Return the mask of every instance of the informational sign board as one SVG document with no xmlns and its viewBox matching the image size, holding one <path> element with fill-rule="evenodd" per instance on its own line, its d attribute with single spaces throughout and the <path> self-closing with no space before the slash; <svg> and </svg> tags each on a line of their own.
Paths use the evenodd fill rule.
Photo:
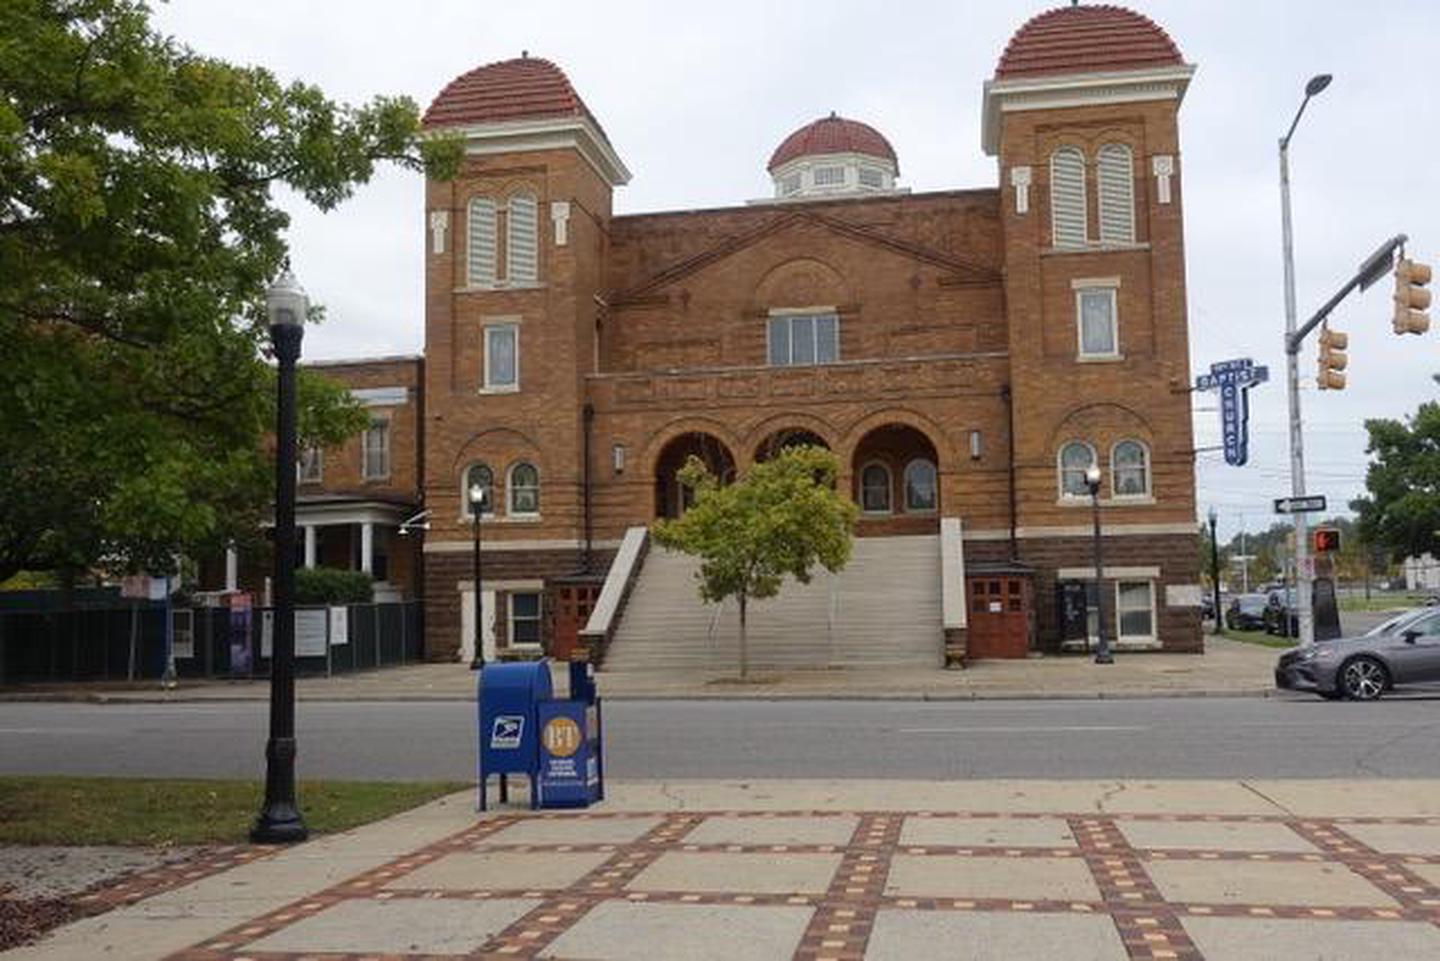
<svg viewBox="0 0 1440 961">
<path fill-rule="evenodd" d="M 330 607 L 329 634 L 329 642 L 331 646 L 342 646 L 348 643 L 348 607 L 342 605 Z"/>
<path fill-rule="evenodd" d="M 598 798 L 600 780 L 598 751 L 599 725 L 598 706 L 580 701 L 566 700 L 543 702 L 539 705 L 540 743 L 540 764 L 538 787 L 541 807 L 587 806 Z"/>
<path fill-rule="evenodd" d="M 294 610 L 295 657 L 326 657 L 329 634 L 325 609 L 306 608 Z M 272 658 L 274 614 L 270 609 L 263 614 L 261 656 L 265 658 Z"/>
<path fill-rule="evenodd" d="M 1278 498 L 1274 500 L 1274 508 L 1276 513 L 1281 514 L 1323 512 L 1328 508 L 1325 495 L 1308 495 L 1299 497 Z"/>
<path fill-rule="evenodd" d="M 1250 358 L 1212 363 L 1209 373 L 1196 378 L 1196 389 L 1204 391 L 1219 390 L 1223 448 L 1226 462 L 1233 466 L 1243 466 L 1248 460 L 1248 389 L 1268 380 L 1268 367 L 1255 365 Z"/>
<path fill-rule="evenodd" d="M 188 659 L 195 657 L 194 642 L 194 627 L 193 610 L 172 610 L 172 644 L 173 656 L 177 659 Z"/>
<path fill-rule="evenodd" d="M 247 592 L 227 595 L 230 611 L 230 669 L 233 674 L 249 673 L 252 669 L 251 608 L 251 597 Z"/>
<path fill-rule="evenodd" d="M 163 577 L 153 577 L 146 575 L 135 575 L 121 578 L 121 597 L 129 599 L 156 601 L 164 600 L 167 595 L 168 579 Z"/>
</svg>

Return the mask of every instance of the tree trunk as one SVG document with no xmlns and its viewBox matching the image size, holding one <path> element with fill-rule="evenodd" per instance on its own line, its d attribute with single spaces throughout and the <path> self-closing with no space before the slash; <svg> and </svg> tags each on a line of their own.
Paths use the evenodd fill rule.
<svg viewBox="0 0 1440 961">
<path fill-rule="evenodd" d="M 743 681 L 748 679 L 747 619 L 747 598 L 745 593 L 741 593 L 738 597 L 739 615 L 739 662 L 740 666 L 739 677 Z"/>
</svg>

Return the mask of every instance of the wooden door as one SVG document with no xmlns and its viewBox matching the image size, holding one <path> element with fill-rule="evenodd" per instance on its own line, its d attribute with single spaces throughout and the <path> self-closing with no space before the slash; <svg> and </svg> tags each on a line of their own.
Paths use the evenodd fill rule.
<svg viewBox="0 0 1440 961">
<path fill-rule="evenodd" d="M 563 584 L 554 589 L 554 607 L 553 628 L 550 657 L 564 661 L 573 659 L 579 646 L 579 634 L 586 624 L 600 591 L 600 585 L 582 584 Z"/>
<path fill-rule="evenodd" d="M 1029 645 L 1030 583 L 1027 577 L 1016 575 L 989 575 L 967 577 L 968 613 L 967 658 L 1023 658 L 1027 656 Z"/>
</svg>

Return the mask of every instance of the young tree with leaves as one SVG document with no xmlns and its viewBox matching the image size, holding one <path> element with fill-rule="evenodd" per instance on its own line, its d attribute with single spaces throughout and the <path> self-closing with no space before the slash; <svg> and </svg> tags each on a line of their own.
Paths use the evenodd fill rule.
<svg viewBox="0 0 1440 961">
<path fill-rule="evenodd" d="M 199 553 L 254 538 L 270 496 L 265 438 L 274 423 L 274 373 L 263 357 L 269 343 L 262 295 L 286 254 L 287 215 L 274 203 L 272 188 L 283 185 L 325 211 L 339 204 L 385 160 L 451 177 L 461 156 L 455 141 L 421 139 L 417 105 L 407 98 L 378 98 L 361 108 L 335 103 L 312 85 L 282 83 L 268 71 L 207 58 L 153 31 L 145 4 L 131 0 L 8 0 L 0 5 L 0 340 L 0 582 L 21 569 L 83 570 L 101 561 L 129 569 L 169 570 L 177 552 Z M 302 376 L 300 430 L 304 442 L 334 443 L 363 427 L 363 417 L 340 388 L 315 376 Z"/>
<path fill-rule="evenodd" d="M 751 600 L 776 596 L 786 576 L 807 584 L 817 564 L 834 573 L 849 561 L 853 526 L 859 513 L 855 504 L 834 489 L 839 466 L 833 453 L 821 447 L 797 446 L 784 449 L 777 457 L 756 464 L 734 483 L 726 485 L 708 471 L 703 461 L 692 456 L 678 474 L 679 482 L 694 493 L 693 502 L 678 519 L 657 521 L 651 531 L 658 544 L 700 557 L 699 592 L 703 600 L 717 603 L 735 597 L 739 615 L 739 677 L 748 679 L 747 603 Z"/>
</svg>

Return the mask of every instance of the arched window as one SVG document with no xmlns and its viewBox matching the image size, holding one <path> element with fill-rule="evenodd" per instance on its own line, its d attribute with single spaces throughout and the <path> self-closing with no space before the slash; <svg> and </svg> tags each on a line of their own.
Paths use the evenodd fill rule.
<svg viewBox="0 0 1440 961">
<path fill-rule="evenodd" d="M 510 285 L 534 285 L 538 280 L 538 248 L 537 201 L 533 194 L 526 192 L 513 194 L 508 198 L 507 237 L 507 280 Z"/>
<path fill-rule="evenodd" d="M 1050 157 L 1052 241 L 1056 248 L 1077 248 L 1085 246 L 1087 238 L 1087 224 L 1085 155 L 1077 147 L 1063 147 L 1056 150 Z"/>
<path fill-rule="evenodd" d="M 1099 218 L 1099 238 L 1102 243 L 1126 244 L 1135 242 L 1134 182 L 1132 150 L 1124 144 L 1110 143 L 1102 146 L 1097 153 L 1097 187 Z"/>
<path fill-rule="evenodd" d="M 1062 446 L 1059 455 L 1060 491 L 1062 497 L 1085 497 L 1090 494 L 1085 477 L 1086 471 L 1097 462 L 1094 448 L 1087 443 L 1079 441 L 1071 441 Z"/>
<path fill-rule="evenodd" d="M 538 470 L 532 465 L 526 462 L 518 462 L 510 467 L 507 486 L 508 496 L 508 514 L 521 516 L 538 514 L 540 509 L 540 492 Z"/>
<path fill-rule="evenodd" d="M 1140 442 L 1133 440 L 1125 440 L 1116 444 L 1112 450 L 1111 463 L 1113 494 L 1118 497 L 1141 497 L 1150 495 L 1149 461 L 1147 448 Z"/>
<path fill-rule="evenodd" d="M 478 486 L 485 491 L 481 509 L 482 516 L 494 514 L 494 477 L 492 469 L 484 463 L 476 463 L 469 466 L 465 471 L 461 493 L 462 507 L 462 516 L 474 517 L 474 508 L 470 495 L 471 488 Z"/>
<path fill-rule="evenodd" d="M 937 474 L 935 465 L 927 459 L 921 458 L 910 461 L 906 466 L 904 473 L 904 504 L 906 512 L 934 512 L 937 508 Z"/>
<path fill-rule="evenodd" d="M 475 197 L 469 202 L 467 220 L 467 283 L 472 286 L 493 286 L 497 280 L 496 225 L 496 206 L 494 200 L 488 197 Z"/>
<path fill-rule="evenodd" d="M 866 465 L 861 471 L 861 509 L 867 513 L 889 513 L 891 509 L 891 477 L 889 469 L 883 464 L 877 462 Z"/>
</svg>

